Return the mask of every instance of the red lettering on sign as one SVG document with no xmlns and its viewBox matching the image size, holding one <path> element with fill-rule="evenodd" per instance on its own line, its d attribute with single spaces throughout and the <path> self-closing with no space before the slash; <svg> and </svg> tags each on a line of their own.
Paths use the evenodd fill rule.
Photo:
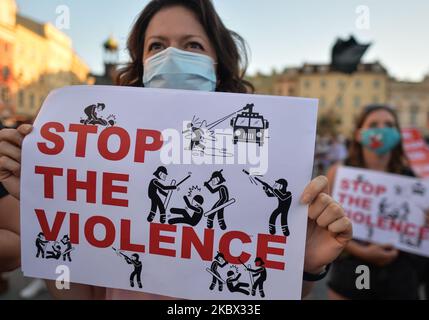
<svg viewBox="0 0 429 320">
<path fill-rule="evenodd" d="M 85 157 L 86 155 L 87 138 L 89 134 L 93 134 L 97 133 L 98 127 L 94 125 L 71 124 L 69 127 L 69 131 L 72 132 L 76 132 L 77 134 L 76 147 L 75 156 L 78 157 Z"/>
<path fill-rule="evenodd" d="M 161 231 L 176 232 L 176 225 L 170 225 L 158 224 L 152 223 L 150 230 L 150 247 L 149 252 L 152 254 L 174 257 L 176 256 L 176 252 L 172 249 L 161 248 L 160 243 L 167 243 L 174 244 L 176 239 L 172 236 L 161 235 Z"/>
<path fill-rule="evenodd" d="M 213 229 L 204 229 L 204 240 L 205 241 L 201 242 L 197 234 L 193 228 L 184 226 L 183 229 L 182 243 L 181 250 L 181 258 L 187 259 L 191 259 L 191 251 L 192 245 L 197 252 L 204 261 L 211 261 L 213 256 L 214 231 Z"/>
<path fill-rule="evenodd" d="M 154 130 L 149 130 L 139 129 L 137 131 L 135 156 L 134 161 L 137 162 L 144 163 L 145 159 L 145 151 L 155 151 L 160 150 L 163 144 L 162 136 L 161 132 Z M 148 138 L 152 139 L 152 143 L 148 143 Z"/>
<path fill-rule="evenodd" d="M 230 250 L 231 242 L 234 240 L 240 240 L 241 244 L 251 243 L 251 239 L 249 235 L 243 232 L 237 231 L 231 231 L 224 234 L 221 238 L 219 242 L 219 251 L 223 253 L 227 262 L 234 264 L 240 264 L 240 259 L 244 263 L 250 259 L 251 255 L 248 253 L 243 251 L 239 256 L 233 256 Z"/>
<path fill-rule="evenodd" d="M 64 142 L 63 138 L 59 135 L 51 131 L 52 128 L 57 132 L 65 132 L 65 128 L 61 123 L 53 122 L 48 122 L 41 127 L 40 133 L 43 138 L 48 141 L 54 144 L 54 146 L 50 148 L 46 143 L 42 142 L 37 143 L 38 148 L 41 153 L 48 155 L 56 155 L 62 152 L 64 148 Z"/>
<path fill-rule="evenodd" d="M 258 235 L 258 241 L 257 256 L 261 258 L 265 263 L 265 267 L 280 270 L 285 270 L 285 261 L 276 261 L 268 259 L 268 255 L 275 255 L 284 257 L 285 251 L 284 253 L 284 248 L 272 247 L 270 245 L 271 243 L 286 244 L 287 240 L 285 236 L 261 234 Z"/>
</svg>

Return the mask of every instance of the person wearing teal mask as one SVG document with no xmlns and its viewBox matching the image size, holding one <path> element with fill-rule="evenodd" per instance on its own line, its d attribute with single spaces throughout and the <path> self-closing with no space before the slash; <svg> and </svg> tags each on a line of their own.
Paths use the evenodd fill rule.
<svg viewBox="0 0 429 320">
<path fill-rule="evenodd" d="M 397 128 L 389 127 L 385 127 L 383 128 L 374 128 L 368 129 L 361 131 L 361 141 L 362 145 L 378 155 L 382 156 L 392 151 L 401 141 L 401 135 Z"/>
<path fill-rule="evenodd" d="M 253 86 L 244 79 L 247 58 L 243 40 L 235 33 L 227 29 L 216 12 L 212 2 L 208 0 L 151 0 L 136 20 L 128 40 L 128 49 L 131 60 L 118 74 L 117 84 L 125 86 L 171 89 L 181 89 L 238 93 L 253 93 Z M 315 279 L 326 274 L 326 267 L 340 254 L 352 235 L 351 223 L 340 206 L 327 194 L 328 182 L 327 177 L 317 177 L 304 189 L 301 199 L 301 203 L 308 206 L 308 229 L 305 253 L 304 271 L 315 276 L 306 279 Z M 16 130 L 0 132 L 0 158 L 4 157 L 0 163 L 0 179 L 10 194 L 19 199 L 21 144 L 23 137 L 31 131 L 31 126 L 23 126 Z M 57 290 L 54 282 L 48 282 L 49 291 L 57 298 L 87 299 L 91 298 L 106 299 L 162 299 L 169 298 L 147 294 L 114 289 L 72 284 L 70 290 Z M 306 280 L 303 284 L 303 295 L 307 294 L 313 285 Z M 15 217 L 20 213 L 14 212 Z"/>
<path fill-rule="evenodd" d="M 354 240 L 349 242 L 343 255 L 333 264 L 330 281 L 328 282 L 330 299 L 341 300 L 348 299 L 352 300 L 381 299 L 419 299 L 419 287 L 422 276 L 421 271 L 427 263 L 424 259 L 407 253 L 401 252 L 389 245 L 382 245 Z M 348 158 L 343 163 L 339 163 L 330 168 L 327 175 L 332 187 L 335 180 L 336 171 L 340 165 L 362 168 L 378 171 L 409 176 L 415 176 L 410 168 L 401 143 L 401 132 L 397 116 L 394 110 L 384 105 L 371 105 L 364 109 L 357 122 L 350 146 Z M 361 265 L 369 266 L 371 281 L 369 290 L 357 290 L 356 285 L 356 268 Z"/>
</svg>

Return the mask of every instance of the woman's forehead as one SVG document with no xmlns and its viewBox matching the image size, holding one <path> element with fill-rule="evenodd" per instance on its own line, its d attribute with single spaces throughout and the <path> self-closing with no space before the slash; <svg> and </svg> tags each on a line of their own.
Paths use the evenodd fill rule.
<svg viewBox="0 0 429 320">
<path fill-rule="evenodd" d="M 376 110 L 378 111 L 371 112 L 367 117 L 365 120 L 365 123 L 376 121 L 390 121 L 395 122 L 395 119 L 393 115 L 389 112 L 385 110 Z"/>
<path fill-rule="evenodd" d="M 172 38 L 180 38 L 193 36 L 206 37 L 206 33 L 203 27 L 193 12 L 190 10 L 180 6 L 176 6 L 163 9 L 156 14 L 154 16 L 151 20 L 146 31 L 146 38 L 154 37 L 171 39 Z"/>
</svg>

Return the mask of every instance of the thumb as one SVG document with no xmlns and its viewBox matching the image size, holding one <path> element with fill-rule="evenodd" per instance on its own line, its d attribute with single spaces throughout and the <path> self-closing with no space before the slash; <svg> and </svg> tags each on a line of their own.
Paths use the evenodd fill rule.
<svg viewBox="0 0 429 320">
<path fill-rule="evenodd" d="M 19 133 L 25 136 L 29 134 L 32 131 L 33 127 L 32 125 L 28 124 L 24 124 L 20 126 L 17 129 Z"/>
</svg>

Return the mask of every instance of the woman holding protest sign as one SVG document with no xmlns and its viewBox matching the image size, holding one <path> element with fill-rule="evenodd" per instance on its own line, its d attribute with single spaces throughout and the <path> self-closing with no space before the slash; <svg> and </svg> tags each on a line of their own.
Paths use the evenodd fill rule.
<svg viewBox="0 0 429 320">
<path fill-rule="evenodd" d="M 344 252 L 334 264 L 329 284 L 330 290 L 329 295 L 331 299 L 418 299 L 418 292 L 420 281 L 420 272 L 424 263 L 424 259 L 407 253 L 401 252 L 389 245 L 381 245 L 354 240 L 348 243 Z M 409 176 L 415 176 L 407 165 L 407 160 L 401 142 L 401 131 L 396 113 L 389 106 L 379 105 L 375 105 L 366 107 L 358 119 L 349 151 L 349 155 L 343 165 L 354 167 L 364 168 L 372 170 Z M 357 289 L 358 266 L 369 266 L 368 281 L 370 288 L 361 290 Z M 337 164 L 330 168 L 327 175 L 332 188 L 337 170 L 341 164 Z"/>
<path fill-rule="evenodd" d="M 245 47 L 242 38 L 225 27 L 209 0 L 152 0 L 139 16 L 130 34 L 128 45 L 131 61 L 118 75 L 118 84 L 126 86 L 179 89 L 244 93 L 253 92 L 252 85 L 243 79 L 246 68 L 246 60 Z M 300 202 L 309 206 L 309 213 L 305 263 L 306 279 L 312 281 L 322 278 L 326 274 L 325 269 L 342 251 L 344 247 L 351 238 L 352 232 L 351 223 L 344 215 L 344 210 L 328 194 L 328 180 L 324 177 L 318 177 L 311 182 L 304 191 Z M 0 173 L 3 181 L 10 193 L 19 199 L 21 142 L 23 138 L 31 131 L 31 126 L 26 126 L 13 130 L 0 132 Z M 72 285 L 72 290 L 55 290 L 55 284 L 50 284 L 51 290 L 54 296 L 61 298 L 99 298 L 116 299 L 123 298 L 146 299 L 159 299 L 163 297 L 120 290 L 108 289 L 82 285 Z M 312 283 L 304 281 L 304 294 L 308 293 Z"/>
</svg>

